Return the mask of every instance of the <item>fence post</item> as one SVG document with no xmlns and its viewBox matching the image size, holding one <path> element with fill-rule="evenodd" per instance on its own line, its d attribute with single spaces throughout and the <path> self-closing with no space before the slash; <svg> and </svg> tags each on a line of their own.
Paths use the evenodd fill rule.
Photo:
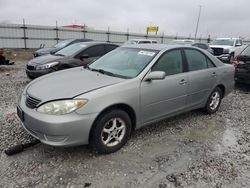
<svg viewBox="0 0 250 188">
<path fill-rule="evenodd" d="M 164 33 L 163 31 L 161 38 L 161 42 L 163 45 Z"/>
<path fill-rule="evenodd" d="M 27 49 L 27 41 L 25 41 L 29 38 L 26 37 L 26 30 L 27 28 L 25 24 L 25 19 L 23 19 L 23 26 L 20 28 L 23 28 L 23 34 L 24 44 L 24 48 Z"/>
<path fill-rule="evenodd" d="M 84 38 L 85 40 L 86 36 L 86 25 L 84 24 L 83 32 Z"/>
<path fill-rule="evenodd" d="M 207 43 L 210 43 L 211 40 L 210 35 L 209 33 L 207 40 Z"/>
<path fill-rule="evenodd" d="M 106 33 L 107 35 L 107 42 L 110 42 L 110 35 L 109 37 L 110 33 L 110 27 L 108 27 L 108 32 Z"/>
<path fill-rule="evenodd" d="M 55 40 L 56 40 L 58 44 L 59 41 L 59 36 L 58 32 L 59 28 L 58 30 L 58 24 L 56 20 L 56 28 L 54 29 L 56 32 L 56 36 Z"/>
<path fill-rule="evenodd" d="M 127 39 L 128 42 L 129 38 L 129 29 L 127 29 L 127 35 L 126 33 Z"/>
</svg>

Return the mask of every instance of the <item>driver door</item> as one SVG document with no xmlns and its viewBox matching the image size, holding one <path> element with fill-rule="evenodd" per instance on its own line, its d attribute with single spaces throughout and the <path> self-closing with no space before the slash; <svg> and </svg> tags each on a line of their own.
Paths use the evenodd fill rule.
<svg viewBox="0 0 250 188">
<path fill-rule="evenodd" d="M 166 75 L 165 79 L 161 80 L 142 81 L 140 90 L 141 92 L 141 104 L 142 120 L 142 124 L 150 123 L 150 122 L 164 117 L 173 113 L 181 110 L 185 108 L 186 104 L 187 92 L 187 87 L 188 79 L 187 75 L 184 71 L 183 60 L 183 56 L 181 50 L 177 49 L 178 50 L 174 50 L 168 51 L 162 55 L 150 71 L 165 71 Z"/>
</svg>

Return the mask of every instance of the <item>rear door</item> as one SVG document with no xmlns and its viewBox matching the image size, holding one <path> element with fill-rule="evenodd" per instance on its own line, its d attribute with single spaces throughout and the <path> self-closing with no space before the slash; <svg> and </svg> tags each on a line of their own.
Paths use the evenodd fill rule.
<svg viewBox="0 0 250 188">
<path fill-rule="evenodd" d="M 200 104 L 206 100 L 214 87 L 215 87 L 216 82 L 217 78 L 217 69 L 210 59 L 204 54 L 200 51 L 195 49 L 186 49 L 184 50 L 186 59 L 188 66 L 188 80 L 189 82 L 187 90 L 187 106 L 190 107 L 195 106 Z"/>
<path fill-rule="evenodd" d="M 156 119 L 158 119 L 177 111 L 185 108 L 186 103 L 187 81 L 187 73 L 184 72 L 183 59 L 183 55 L 180 49 L 168 51 L 163 54 L 155 64 L 150 71 L 163 71 L 167 74 L 164 80 L 142 81 L 141 86 L 141 105 L 142 119 L 143 123 L 147 123 Z"/>
</svg>

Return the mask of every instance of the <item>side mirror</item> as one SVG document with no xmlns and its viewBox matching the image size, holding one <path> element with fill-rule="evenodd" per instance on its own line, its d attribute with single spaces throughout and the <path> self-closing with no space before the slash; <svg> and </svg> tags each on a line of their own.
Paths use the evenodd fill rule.
<svg viewBox="0 0 250 188">
<path fill-rule="evenodd" d="M 235 44 L 236 47 L 242 46 L 242 45 L 238 43 L 239 44 Z"/>
<path fill-rule="evenodd" d="M 161 80 L 165 79 L 166 73 L 163 71 L 155 71 L 151 72 L 147 75 L 145 79 L 146 81 L 157 80 Z"/>
<path fill-rule="evenodd" d="M 89 55 L 88 54 L 84 54 L 80 56 L 81 61 L 83 59 L 88 59 L 89 57 Z"/>
</svg>

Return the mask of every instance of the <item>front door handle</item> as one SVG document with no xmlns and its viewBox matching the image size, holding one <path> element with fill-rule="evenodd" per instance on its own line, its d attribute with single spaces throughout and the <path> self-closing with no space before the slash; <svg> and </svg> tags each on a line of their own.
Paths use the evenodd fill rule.
<svg viewBox="0 0 250 188">
<path fill-rule="evenodd" d="M 179 82 L 180 85 L 184 85 L 188 82 L 184 79 L 183 79 Z"/>
</svg>

